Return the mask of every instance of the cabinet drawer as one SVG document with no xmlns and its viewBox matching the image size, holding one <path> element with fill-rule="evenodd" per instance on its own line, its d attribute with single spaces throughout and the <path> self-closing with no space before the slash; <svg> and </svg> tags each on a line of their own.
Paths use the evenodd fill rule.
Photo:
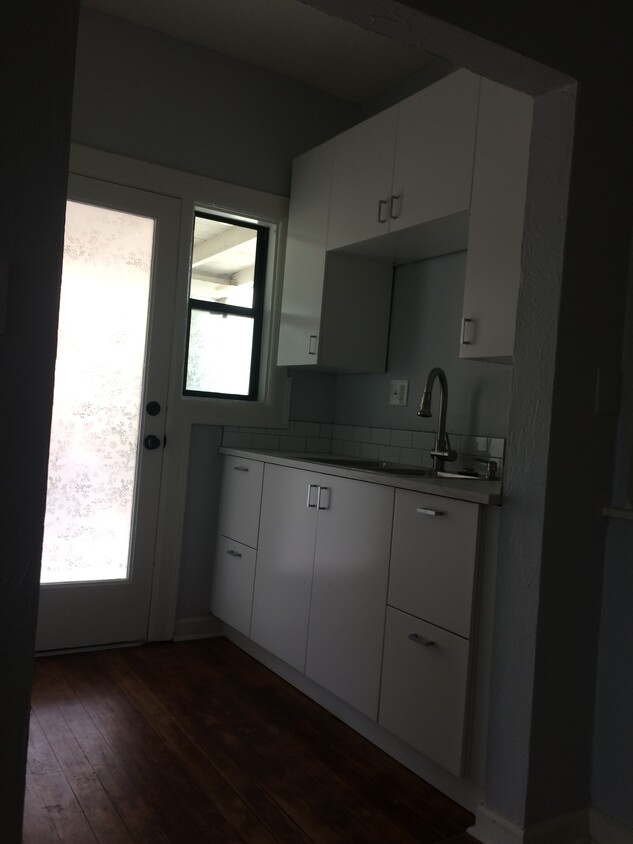
<svg viewBox="0 0 633 844">
<path fill-rule="evenodd" d="M 388 600 L 389 605 L 467 638 L 471 635 L 473 597 L 479 536 L 480 509 L 478 504 L 398 489 L 396 496 Z"/>
<path fill-rule="evenodd" d="M 226 537 L 220 535 L 217 546 L 211 608 L 214 615 L 246 636 L 250 633 L 251 616 L 256 560 L 256 550 Z"/>
<path fill-rule="evenodd" d="M 463 775 L 463 767 L 469 664 L 469 641 L 392 608 L 388 608 L 387 615 L 379 719 L 381 725 L 419 751 L 457 776 Z M 426 646 L 425 641 L 434 643 Z"/>
<path fill-rule="evenodd" d="M 256 549 L 259 527 L 260 507 L 264 464 L 258 461 L 225 455 L 224 462 L 218 531 L 220 535 L 226 536 Z"/>
</svg>

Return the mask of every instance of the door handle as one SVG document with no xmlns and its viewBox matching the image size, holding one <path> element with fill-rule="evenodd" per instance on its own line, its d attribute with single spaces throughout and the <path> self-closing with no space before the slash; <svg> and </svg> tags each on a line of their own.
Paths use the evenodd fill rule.
<svg viewBox="0 0 633 844">
<path fill-rule="evenodd" d="M 159 437 L 153 434 L 150 434 L 144 437 L 143 443 L 145 448 L 149 450 L 153 450 L 158 449 L 161 445 L 161 441 Z"/>
<path fill-rule="evenodd" d="M 323 487 L 319 486 L 318 489 L 317 510 L 324 510 L 329 509 L 330 503 L 330 487 Z"/>
<path fill-rule="evenodd" d="M 436 645 L 435 641 L 422 636 L 416 633 L 411 633 L 408 635 L 408 639 L 416 643 L 425 647 L 431 647 Z"/>
<path fill-rule="evenodd" d="M 314 497 L 315 491 L 319 489 L 318 485 L 314 484 L 310 484 L 308 487 L 307 502 L 307 508 L 317 508 L 317 501 L 314 501 Z"/>
</svg>

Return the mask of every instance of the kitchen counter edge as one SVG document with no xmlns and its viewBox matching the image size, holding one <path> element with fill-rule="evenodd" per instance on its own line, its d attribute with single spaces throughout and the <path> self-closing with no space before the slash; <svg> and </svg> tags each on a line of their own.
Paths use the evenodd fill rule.
<svg viewBox="0 0 633 844">
<path fill-rule="evenodd" d="M 328 474 L 377 484 L 486 505 L 501 505 L 502 487 L 501 480 L 491 481 L 479 479 L 455 479 L 420 477 L 392 473 L 376 472 L 369 469 L 360 469 L 328 462 L 328 454 L 286 452 L 226 447 L 220 447 L 220 453 L 323 474 Z"/>
</svg>

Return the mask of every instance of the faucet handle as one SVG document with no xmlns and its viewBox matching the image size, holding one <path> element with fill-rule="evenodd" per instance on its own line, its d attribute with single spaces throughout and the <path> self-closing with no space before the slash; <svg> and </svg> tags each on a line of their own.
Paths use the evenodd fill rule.
<svg viewBox="0 0 633 844">
<path fill-rule="evenodd" d="M 495 480 L 498 466 L 498 464 L 496 460 L 488 458 L 474 458 L 475 462 L 485 464 L 486 466 L 486 471 L 485 478 L 489 480 Z"/>
</svg>

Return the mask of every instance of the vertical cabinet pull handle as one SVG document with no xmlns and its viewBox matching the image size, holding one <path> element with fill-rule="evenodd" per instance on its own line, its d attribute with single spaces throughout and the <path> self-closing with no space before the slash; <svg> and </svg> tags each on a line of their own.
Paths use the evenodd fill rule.
<svg viewBox="0 0 633 844">
<path fill-rule="evenodd" d="M 410 633 L 407 638 L 417 644 L 421 645 L 425 647 L 431 647 L 436 645 L 435 641 L 424 637 L 416 633 Z"/>
<path fill-rule="evenodd" d="M 388 200 L 384 199 L 380 199 L 378 203 L 378 212 L 377 221 L 382 224 L 387 222 L 388 217 L 387 210 Z"/>
<path fill-rule="evenodd" d="M 317 509 L 322 510 L 329 509 L 330 503 L 330 488 L 318 486 L 318 492 Z"/>
<path fill-rule="evenodd" d="M 309 335 L 309 349 L 308 351 L 309 355 L 317 355 L 317 339 L 318 339 L 317 335 Z"/>
<path fill-rule="evenodd" d="M 391 219 L 396 219 L 400 216 L 401 208 L 401 194 L 395 194 L 391 196 L 390 207 L 390 215 Z"/>
<path fill-rule="evenodd" d="M 468 345 L 472 343 L 474 338 L 474 321 L 470 318 L 463 317 L 462 321 L 461 340 L 461 345 Z"/>
<path fill-rule="evenodd" d="M 318 493 L 319 487 L 315 484 L 311 484 L 308 486 L 307 501 L 307 508 L 317 508 L 318 500 Z"/>
<path fill-rule="evenodd" d="M 430 508 L 422 507 L 416 507 L 416 512 L 423 515 L 435 517 L 444 515 L 443 511 L 435 510 Z"/>
</svg>

